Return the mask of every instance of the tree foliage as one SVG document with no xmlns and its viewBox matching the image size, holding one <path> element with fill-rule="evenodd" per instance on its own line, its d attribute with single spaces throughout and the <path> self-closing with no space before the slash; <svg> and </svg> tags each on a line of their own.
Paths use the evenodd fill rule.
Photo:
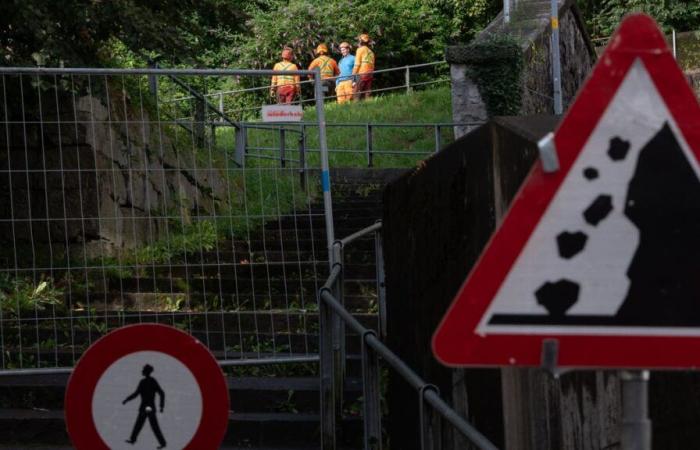
<svg viewBox="0 0 700 450">
<path fill-rule="evenodd" d="M 297 59 L 306 62 L 314 57 L 313 50 L 318 43 L 326 42 L 336 53 L 338 44 L 343 41 L 353 42 L 359 33 L 369 33 L 375 42 L 374 49 L 378 56 L 378 60 L 383 67 L 396 66 L 441 59 L 446 42 L 460 38 L 478 22 L 486 13 L 486 5 L 492 0 L 393 0 L 371 1 L 345 0 L 275 0 L 249 10 L 251 18 L 247 23 L 249 35 L 241 35 L 231 57 L 246 67 L 268 67 L 278 59 L 282 46 L 288 45 L 294 48 Z M 473 16 L 455 17 L 455 12 L 466 10 Z"/>
<path fill-rule="evenodd" d="M 229 43 L 233 32 L 240 31 L 244 20 L 239 0 L 70 0 L 58 2 L 47 0 L 11 0 L 3 8 L 3 13 L 0 17 L 0 43 L 2 47 L 3 65 L 44 65 L 89 66 L 114 64 L 113 51 L 121 46 L 137 54 L 146 53 L 173 61 L 197 61 L 200 56 Z"/>
<path fill-rule="evenodd" d="M 644 12 L 653 17 L 667 33 L 671 30 L 684 31 L 697 30 L 700 26 L 700 3 L 696 0 L 584 0 L 580 3 L 593 37 L 606 37 L 613 33 L 625 15 L 632 12 Z"/>
</svg>

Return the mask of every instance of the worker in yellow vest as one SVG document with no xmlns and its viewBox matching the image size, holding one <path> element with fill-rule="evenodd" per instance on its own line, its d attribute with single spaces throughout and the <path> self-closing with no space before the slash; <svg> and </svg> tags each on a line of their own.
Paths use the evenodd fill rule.
<svg viewBox="0 0 700 450">
<path fill-rule="evenodd" d="M 362 34 L 358 36 L 358 48 L 356 52 L 354 65 L 352 73 L 355 77 L 353 86 L 354 92 L 354 99 L 357 100 L 370 97 L 373 77 L 373 73 L 375 68 L 375 55 L 370 47 L 373 43 L 368 34 Z"/>
<path fill-rule="evenodd" d="M 292 103 L 297 94 L 300 92 L 300 79 L 299 75 L 288 75 L 272 75 L 270 95 L 276 95 L 278 103 L 284 104 L 288 104 Z M 272 70 L 279 71 L 295 71 L 299 70 L 296 64 L 292 63 L 293 55 L 293 50 L 289 47 L 284 47 L 282 54 L 282 61 L 275 64 Z"/>
<path fill-rule="evenodd" d="M 320 74 L 322 81 L 324 92 L 331 92 L 335 85 L 334 79 L 339 73 L 338 65 L 334 59 L 328 56 L 328 47 L 322 43 L 317 46 L 315 51 L 317 58 L 312 61 L 307 70 L 313 70 L 318 67 L 320 70 Z M 313 80 L 313 76 L 309 75 L 309 78 Z"/>
</svg>

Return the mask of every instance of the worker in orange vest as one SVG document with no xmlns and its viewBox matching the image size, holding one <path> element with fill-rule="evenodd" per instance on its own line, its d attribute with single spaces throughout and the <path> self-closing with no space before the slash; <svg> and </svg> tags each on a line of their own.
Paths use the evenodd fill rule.
<svg viewBox="0 0 700 450">
<path fill-rule="evenodd" d="M 335 60 L 328 56 L 328 47 L 322 43 L 317 46 L 315 51 L 317 58 L 312 61 L 307 70 L 313 70 L 318 67 L 320 70 L 320 74 L 322 81 L 324 92 L 332 92 L 332 89 L 335 85 L 334 79 L 339 73 L 339 69 Z M 313 79 L 313 75 L 309 75 L 309 79 Z"/>
<path fill-rule="evenodd" d="M 291 104 L 296 96 L 300 91 L 300 79 L 299 75 L 273 75 L 271 82 L 270 95 L 276 95 L 278 103 L 285 104 Z M 275 64 L 272 70 L 279 71 L 294 71 L 299 70 L 296 64 L 292 63 L 293 55 L 293 50 L 289 47 L 284 47 L 282 54 L 282 61 Z"/>
<path fill-rule="evenodd" d="M 354 91 L 354 99 L 357 100 L 370 97 L 373 77 L 373 72 L 375 68 L 375 55 L 369 46 L 373 44 L 368 34 L 362 34 L 358 36 L 358 48 L 355 55 L 355 60 L 352 74 L 355 75 L 353 87 Z"/>
</svg>

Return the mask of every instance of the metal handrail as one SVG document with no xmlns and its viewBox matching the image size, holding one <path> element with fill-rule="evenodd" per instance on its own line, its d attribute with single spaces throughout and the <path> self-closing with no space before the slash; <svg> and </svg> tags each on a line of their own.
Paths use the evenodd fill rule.
<svg viewBox="0 0 700 450">
<path fill-rule="evenodd" d="M 363 128 L 365 136 L 365 148 L 328 148 L 329 152 L 337 154 L 344 153 L 365 154 L 367 159 L 367 167 L 373 167 L 373 156 L 386 155 L 404 156 L 419 155 L 427 155 L 438 152 L 443 146 L 442 130 L 446 128 L 479 126 L 484 122 L 446 122 L 424 123 L 367 123 L 356 122 L 352 123 L 326 123 L 326 128 Z M 290 132 L 299 134 L 299 145 L 298 152 L 300 161 L 304 161 L 306 154 L 317 153 L 321 150 L 306 146 L 307 128 L 316 127 L 317 123 L 303 122 L 255 123 L 240 122 L 241 129 L 237 136 L 236 163 L 243 166 L 247 158 L 275 159 L 279 160 L 283 167 L 286 162 L 291 160 L 285 157 L 286 148 L 283 144 L 284 133 Z M 433 129 L 434 139 L 433 149 L 420 150 L 374 149 L 373 130 L 379 128 L 414 128 Z M 248 129 L 265 130 L 280 134 L 280 147 L 249 145 L 247 131 Z M 279 152 L 278 158 L 268 155 L 262 154 L 262 152 Z M 307 168 L 302 165 L 301 171 Z"/>
<path fill-rule="evenodd" d="M 338 388 L 332 384 L 342 378 L 342 369 L 334 364 L 334 353 L 343 348 L 345 343 L 336 341 L 344 333 L 332 328 L 335 324 L 334 316 L 339 318 L 362 338 L 363 384 L 365 411 L 365 450 L 381 448 L 381 421 L 377 398 L 369 398 L 366 393 L 373 392 L 375 396 L 379 395 L 377 374 L 368 373 L 368 370 L 377 371 L 378 367 L 371 361 L 379 356 L 420 394 L 421 448 L 426 448 L 426 435 L 423 403 L 427 402 L 438 414 L 473 444 L 482 450 L 497 450 L 496 446 L 448 405 L 439 395 L 435 386 L 426 382 L 380 340 L 374 331 L 365 327 L 348 312 L 333 292 L 342 297 L 342 286 L 343 272 L 342 249 L 347 245 L 367 235 L 380 233 L 382 225 L 380 221 L 335 242 L 334 247 L 332 268 L 329 277 L 319 291 L 320 305 L 321 335 L 320 365 L 321 369 L 321 410 L 323 448 L 329 447 L 334 448 L 335 443 L 334 426 L 336 409 L 334 391 Z M 372 387 L 365 385 L 370 382 L 377 384 Z"/>
<path fill-rule="evenodd" d="M 445 60 L 411 65 L 376 70 L 371 72 L 373 74 L 377 74 L 397 71 L 414 69 L 438 65 L 446 64 Z M 265 85 L 256 87 L 212 92 L 204 95 L 210 97 L 217 97 L 223 95 L 257 91 L 269 89 L 273 85 Z M 194 97 L 179 97 L 168 100 L 168 102 L 186 101 L 191 99 Z M 309 84 L 313 82 L 312 80 L 300 80 L 299 84 Z M 335 80 L 342 77 L 340 76 L 336 76 L 332 77 L 326 78 L 323 80 Z M 410 86 L 417 86 L 425 83 L 417 83 Z M 400 85 L 396 88 L 403 88 L 407 85 Z M 294 72 L 290 71 L 289 74 L 295 74 Z M 325 98 L 330 98 L 329 96 L 325 96 Z"/>
</svg>

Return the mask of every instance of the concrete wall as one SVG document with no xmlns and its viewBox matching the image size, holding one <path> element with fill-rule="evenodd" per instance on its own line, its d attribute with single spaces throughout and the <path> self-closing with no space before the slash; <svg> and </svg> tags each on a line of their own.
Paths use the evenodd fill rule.
<svg viewBox="0 0 700 450">
<path fill-rule="evenodd" d="M 521 115 L 553 113 L 551 55 L 549 16 L 550 4 L 548 0 L 522 0 L 517 3 L 510 24 L 504 24 L 501 14 L 475 39 L 484 39 L 495 33 L 512 35 L 520 41 L 524 61 L 521 96 L 522 102 Z M 584 27 L 581 15 L 574 0 L 560 1 L 560 55 L 562 74 L 562 97 L 564 109 L 570 104 L 595 62 L 595 51 Z M 461 123 L 486 120 L 488 115 L 485 105 L 478 90 L 478 86 L 467 76 L 468 68 L 458 47 L 447 49 L 446 58 L 451 65 L 453 121 Z M 455 127 L 455 137 L 460 137 L 468 131 L 469 127 Z M 487 59 L 481 64 L 489 64 Z"/>
<path fill-rule="evenodd" d="M 149 123 L 148 113 L 139 111 L 125 120 L 95 97 L 84 96 L 61 103 L 66 106 L 62 112 L 43 112 L 41 123 L 28 112 L 25 119 L 1 129 L 0 168 L 7 173 L 0 180 L 0 207 L 15 223 L 3 222 L 0 226 L 0 257 L 5 257 L 7 264 L 12 264 L 12 250 L 17 248 L 19 255 L 36 260 L 50 253 L 58 260 L 71 250 L 74 258 L 108 256 L 124 248 L 132 248 L 161 237 L 165 228 L 163 217 L 170 215 L 206 214 L 213 211 L 215 201 L 226 199 L 224 180 L 218 170 L 209 167 L 197 168 L 193 147 L 182 142 L 178 151 L 166 132 Z"/>
</svg>

